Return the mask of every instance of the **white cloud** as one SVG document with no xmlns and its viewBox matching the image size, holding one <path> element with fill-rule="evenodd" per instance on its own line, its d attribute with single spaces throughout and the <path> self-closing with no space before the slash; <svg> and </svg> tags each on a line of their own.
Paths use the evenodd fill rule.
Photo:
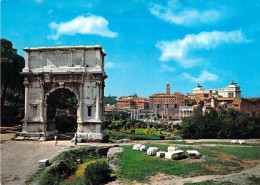
<svg viewBox="0 0 260 185">
<path fill-rule="evenodd" d="M 174 69 L 176 68 L 168 66 L 165 64 L 161 64 L 161 70 L 164 71 L 168 71 L 172 72 L 176 70 Z"/>
<path fill-rule="evenodd" d="M 199 11 L 197 9 L 191 8 L 183 8 L 182 4 L 177 0 L 172 0 L 168 2 L 168 6 L 166 7 L 163 6 L 158 4 L 151 4 L 150 12 L 154 15 L 167 22 L 173 23 L 175 24 L 189 26 L 201 23 L 211 23 L 215 21 L 221 17 L 221 16 L 219 12 L 215 10 L 211 10 Z"/>
<path fill-rule="evenodd" d="M 90 16 L 79 16 L 67 22 L 62 22 L 58 24 L 54 22 L 50 22 L 49 27 L 51 28 L 52 32 L 56 32 L 56 34 L 53 33 L 53 34 L 47 37 L 56 40 L 62 35 L 70 35 L 72 36 L 76 34 L 82 34 L 99 35 L 103 37 L 108 37 L 112 38 L 117 37 L 118 34 L 109 30 L 108 25 L 108 21 L 104 18 L 100 16 L 92 15 L 88 15 Z"/>
<path fill-rule="evenodd" d="M 105 62 L 105 68 L 115 68 L 116 67 L 115 63 L 111 62 L 107 62 L 106 64 Z"/>
<path fill-rule="evenodd" d="M 203 71 L 200 75 L 200 76 L 196 78 L 197 77 L 194 77 L 187 73 L 184 73 L 182 74 L 184 78 L 189 79 L 195 82 L 200 83 L 207 81 L 216 81 L 218 78 L 219 77 L 215 74 L 213 74 L 207 71 Z"/>
<path fill-rule="evenodd" d="M 41 0 L 36 0 L 36 2 L 41 3 L 43 1 Z"/>
<path fill-rule="evenodd" d="M 190 53 L 195 50 L 202 50 L 200 49 L 208 50 L 213 49 L 222 44 L 226 44 L 247 42 L 248 41 L 240 30 L 235 30 L 237 31 L 223 32 L 216 31 L 210 32 L 202 32 L 196 35 L 194 34 L 189 34 L 185 36 L 183 40 L 163 41 L 158 42 L 155 47 L 159 48 L 162 52 L 162 54 L 160 58 L 161 61 L 166 61 L 173 60 L 177 62 L 184 67 L 192 67 L 197 65 L 203 62 L 203 58 L 197 57 L 193 57 Z"/>
</svg>

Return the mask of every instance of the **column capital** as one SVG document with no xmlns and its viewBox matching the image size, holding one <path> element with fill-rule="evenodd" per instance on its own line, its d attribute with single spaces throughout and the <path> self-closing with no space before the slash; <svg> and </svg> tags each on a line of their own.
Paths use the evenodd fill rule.
<svg viewBox="0 0 260 185">
<path fill-rule="evenodd" d="M 29 86 L 29 82 L 28 81 L 24 81 L 23 83 L 27 89 Z"/>
</svg>

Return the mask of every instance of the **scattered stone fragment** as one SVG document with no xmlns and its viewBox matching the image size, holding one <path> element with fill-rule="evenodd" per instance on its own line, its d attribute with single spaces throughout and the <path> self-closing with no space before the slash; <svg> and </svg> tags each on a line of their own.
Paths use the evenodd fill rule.
<svg viewBox="0 0 260 185">
<path fill-rule="evenodd" d="M 165 157 L 166 159 L 170 159 L 174 160 L 175 159 L 179 159 L 184 157 L 184 151 L 182 150 L 177 150 L 179 151 L 175 151 L 167 152 L 165 153 Z"/>
<path fill-rule="evenodd" d="M 136 144 L 133 146 L 133 150 L 135 150 L 139 151 L 141 146 L 141 144 Z"/>
<path fill-rule="evenodd" d="M 160 150 L 156 147 L 149 147 L 147 151 L 147 154 L 150 156 L 155 156 L 156 155 L 156 151 L 157 152 Z"/>
<path fill-rule="evenodd" d="M 145 145 L 141 145 L 140 150 L 141 151 L 147 151 L 147 147 Z"/>
<path fill-rule="evenodd" d="M 46 137 L 42 137 L 38 140 L 41 141 L 46 141 Z"/>
<path fill-rule="evenodd" d="M 156 153 L 156 156 L 159 158 L 164 158 L 165 157 L 165 153 L 167 152 L 160 151 Z"/>
<path fill-rule="evenodd" d="M 168 147 L 168 152 L 176 151 L 181 150 L 177 147 Z"/>
<path fill-rule="evenodd" d="M 118 143 L 129 143 L 131 141 L 128 139 L 121 139 L 116 142 Z"/>
<path fill-rule="evenodd" d="M 231 143 L 234 144 L 238 143 L 238 141 L 236 140 L 231 140 Z"/>
<path fill-rule="evenodd" d="M 238 143 L 241 144 L 246 144 L 246 141 L 244 140 L 239 140 Z"/>
<path fill-rule="evenodd" d="M 24 137 L 20 136 L 19 135 L 16 139 L 15 137 L 15 140 L 24 140 Z"/>
<path fill-rule="evenodd" d="M 38 167 L 45 167 L 49 165 L 49 160 L 47 159 L 41 159 L 43 160 L 39 160 L 38 163 Z"/>
<path fill-rule="evenodd" d="M 112 169 L 112 170 L 116 171 L 117 169 L 117 163 L 118 159 L 117 154 L 121 152 L 123 152 L 123 148 L 121 147 L 112 147 L 114 148 L 110 148 L 107 153 L 107 160 L 109 165 Z"/>
<path fill-rule="evenodd" d="M 201 157 L 200 153 L 196 150 L 187 150 L 186 153 L 187 151 L 187 156 L 188 158 L 197 159 Z"/>
<path fill-rule="evenodd" d="M 77 164 L 81 164 L 82 162 L 82 160 L 80 159 L 78 159 L 76 160 Z"/>
</svg>

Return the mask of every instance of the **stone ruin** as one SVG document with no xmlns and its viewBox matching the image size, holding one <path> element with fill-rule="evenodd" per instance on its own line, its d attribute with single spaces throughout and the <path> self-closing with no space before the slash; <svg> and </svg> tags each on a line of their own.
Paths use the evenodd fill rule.
<svg viewBox="0 0 260 185">
<path fill-rule="evenodd" d="M 77 107 L 77 134 L 78 142 L 81 142 L 91 140 L 96 140 L 100 141 L 106 139 L 107 136 L 104 130 L 104 94 L 105 80 L 107 76 L 104 70 L 104 58 L 106 55 L 101 46 L 97 45 L 98 46 L 82 46 L 54 47 L 24 48 L 25 54 L 25 66 L 22 72 L 24 76 L 25 94 L 25 116 L 23 120 L 22 131 L 17 139 L 46 140 L 53 138 L 58 132 L 56 128 L 56 124 L 53 120 L 51 116 L 54 110 L 47 103 L 48 98 L 56 91 L 62 89 L 66 89 L 75 94 L 78 102 Z"/>
</svg>

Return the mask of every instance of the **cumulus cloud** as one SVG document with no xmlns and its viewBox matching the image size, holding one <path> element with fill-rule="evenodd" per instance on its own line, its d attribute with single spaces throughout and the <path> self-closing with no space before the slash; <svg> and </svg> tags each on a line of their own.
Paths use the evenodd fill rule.
<svg viewBox="0 0 260 185">
<path fill-rule="evenodd" d="M 192 8 L 183 8 L 182 4 L 177 0 L 172 0 L 168 2 L 168 6 L 166 7 L 163 6 L 158 4 L 151 4 L 151 8 L 149 9 L 151 13 L 152 14 L 165 21 L 168 22 L 176 24 L 181 25 L 189 26 L 201 23 L 211 23 L 215 21 L 221 17 L 221 15 L 218 11 L 214 10 L 208 10 L 200 11 L 196 9 Z"/>
<path fill-rule="evenodd" d="M 115 63 L 111 62 L 107 62 L 106 64 L 105 62 L 105 68 L 114 68 L 115 67 Z"/>
<path fill-rule="evenodd" d="M 163 71 L 167 71 L 171 72 L 175 71 L 175 68 L 173 67 L 171 67 L 165 64 L 161 64 L 161 70 Z"/>
<path fill-rule="evenodd" d="M 213 74 L 207 71 L 203 71 L 199 76 L 200 77 L 195 78 L 197 77 L 194 77 L 187 73 L 184 73 L 182 74 L 184 78 L 189 79 L 193 81 L 198 83 L 202 83 L 206 81 L 216 81 L 218 78 L 219 77 L 215 74 Z"/>
<path fill-rule="evenodd" d="M 48 38 L 50 38 L 54 40 L 56 40 L 62 35 L 70 35 L 72 36 L 76 34 L 84 34 L 95 35 L 99 35 L 103 37 L 107 37 L 112 38 L 117 37 L 118 34 L 109 30 L 108 25 L 108 21 L 104 18 L 100 16 L 92 15 L 88 15 L 90 16 L 79 16 L 67 22 L 62 22 L 58 24 L 52 21 L 49 25 L 52 31 L 52 35 L 48 36 Z"/>
<path fill-rule="evenodd" d="M 156 45 L 156 47 L 160 49 L 162 52 L 162 54 L 160 58 L 161 61 L 166 61 L 173 60 L 175 61 L 184 67 L 192 67 L 197 65 L 204 61 L 203 60 L 203 59 L 199 57 L 193 57 L 190 53 L 195 50 L 208 50 L 213 49 L 222 44 L 226 44 L 247 42 L 248 41 L 240 30 L 235 30 L 237 31 L 223 32 L 218 31 L 206 32 L 202 32 L 196 35 L 194 34 L 189 34 L 185 36 L 183 40 L 163 41 L 159 41 Z"/>
</svg>

